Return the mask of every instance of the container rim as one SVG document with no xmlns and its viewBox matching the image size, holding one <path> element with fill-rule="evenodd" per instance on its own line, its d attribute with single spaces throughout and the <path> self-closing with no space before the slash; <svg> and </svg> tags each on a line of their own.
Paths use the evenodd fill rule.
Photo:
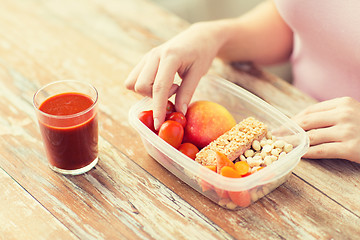
<svg viewBox="0 0 360 240">
<path fill-rule="evenodd" d="M 244 96 L 248 102 L 259 102 L 266 110 L 267 114 L 273 114 L 286 125 L 290 125 L 296 131 L 290 130 L 298 135 L 301 139 L 300 143 L 290 152 L 284 157 L 261 170 L 245 178 L 228 178 L 202 167 L 202 165 L 183 154 L 179 154 L 179 151 L 172 147 L 145 126 L 137 117 L 137 116 L 141 111 L 150 109 L 152 101 L 152 99 L 148 97 L 144 98 L 131 107 L 129 113 L 129 123 L 138 131 L 140 135 L 146 139 L 163 154 L 194 175 L 217 187 L 227 190 L 238 191 L 249 189 L 257 185 L 269 183 L 282 177 L 296 167 L 301 158 L 306 152 L 309 146 L 309 141 L 308 137 L 303 129 L 277 109 L 258 97 L 239 86 L 223 78 L 213 75 L 206 75 L 199 81 L 209 81 L 209 84 L 214 84 L 217 89 L 223 89 L 227 91 L 230 91 L 236 95 L 240 94 Z M 279 172 L 279 165 L 284 169 L 287 169 Z M 171 156 L 177 156 L 175 158 Z"/>
</svg>

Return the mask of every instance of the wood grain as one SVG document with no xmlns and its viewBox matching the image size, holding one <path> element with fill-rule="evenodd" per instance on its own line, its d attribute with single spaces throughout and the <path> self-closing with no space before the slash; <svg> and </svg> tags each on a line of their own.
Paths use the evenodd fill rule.
<svg viewBox="0 0 360 240">
<path fill-rule="evenodd" d="M 10 1 L 2 0 L 0 11 L 0 116 L 0 167 L 20 186 L 23 197 L 28 193 L 41 208 L 38 215 L 54 216 L 54 229 L 68 229 L 68 235 L 83 239 L 286 239 L 351 239 L 359 234 L 359 166 L 342 160 L 302 160 L 288 181 L 277 189 L 248 208 L 238 211 L 231 211 L 221 208 L 189 187 L 166 170 L 147 154 L 137 133 L 128 123 L 128 110 L 142 97 L 125 89 L 124 81 L 134 66 L 147 51 L 170 38 L 188 26 L 186 22 L 147 1 L 108 0 L 104 2 L 99 0 L 58 1 L 54 0 Z M 32 96 L 39 87 L 52 81 L 67 78 L 77 79 L 90 82 L 98 88 L 100 99 L 100 160 L 96 168 L 84 175 L 69 177 L 56 174 L 48 168 L 32 104 Z M 290 116 L 316 101 L 298 91 L 282 80 L 261 71 L 255 67 L 238 66 L 239 71 L 230 66 L 215 62 L 212 71 L 248 89 Z M 11 214 L 12 208 L 4 208 L 0 213 Z M 14 232 L 14 238 L 21 236 Z"/>
<path fill-rule="evenodd" d="M 0 201 L 0 239 L 6 239 L 10 240 L 15 239 L 32 239 L 36 240 L 45 239 L 77 239 L 77 237 L 73 234 L 50 213 L 35 199 L 19 185 L 4 171 L 0 167 L 0 190 L 1 194 Z"/>
<path fill-rule="evenodd" d="M 3 90 L 1 96 L 4 100 L 0 110 L 1 120 L 4 123 L 0 140 L 0 165 L 27 191 L 78 237 L 82 239 L 171 239 L 174 235 L 184 239 L 200 239 L 204 237 L 211 239 L 232 239 L 229 235 L 169 189 L 126 156 L 104 138 L 100 138 L 100 161 L 97 167 L 88 174 L 74 177 L 67 177 L 52 172 L 48 167 L 32 107 L 30 98 L 24 98 L 12 92 L 20 80 L 9 75 L 7 69 L 2 68 L 0 74 L 2 79 L 6 79 L 1 86 Z M 31 85 L 30 81 L 22 76 L 21 84 L 25 86 Z M 105 118 L 107 114 L 103 113 L 100 122 L 110 122 L 113 120 Z M 171 218 L 171 224 L 167 223 Z M 186 233 L 182 230 L 186 228 Z"/>
</svg>

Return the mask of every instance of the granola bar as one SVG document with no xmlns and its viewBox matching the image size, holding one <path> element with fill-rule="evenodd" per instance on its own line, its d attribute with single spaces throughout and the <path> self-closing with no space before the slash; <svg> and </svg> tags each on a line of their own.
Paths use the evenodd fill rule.
<svg viewBox="0 0 360 240">
<path fill-rule="evenodd" d="M 267 131 L 266 125 L 252 117 L 248 117 L 236 125 L 231 129 L 219 137 L 201 150 L 196 156 L 196 161 L 203 165 L 216 165 L 216 151 L 220 152 L 224 154 L 232 161 L 234 160 L 250 148 L 253 141 L 262 139 L 266 135 Z"/>
</svg>

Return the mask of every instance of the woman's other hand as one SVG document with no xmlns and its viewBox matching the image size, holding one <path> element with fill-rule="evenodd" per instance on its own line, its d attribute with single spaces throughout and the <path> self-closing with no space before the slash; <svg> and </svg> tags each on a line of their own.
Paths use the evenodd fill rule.
<svg viewBox="0 0 360 240">
<path fill-rule="evenodd" d="M 310 141 L 310 147 L 308 152 L 303 156 L 306 158 L 318 159 L 325 158 L 337 158 L 346 159 L 355 162 L 360 163 L 360 103 L 354 99 L 349 97 L 342 97 L 318 103 L 309 107 L 297 115 L 293 118 L 308 134 Z"/>
</svg>

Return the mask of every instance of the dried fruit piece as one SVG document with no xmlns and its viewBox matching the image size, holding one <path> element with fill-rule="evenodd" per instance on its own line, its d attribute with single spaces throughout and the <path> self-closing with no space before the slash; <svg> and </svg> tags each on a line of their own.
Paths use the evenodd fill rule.
<svg viewBox="0 0 360 240">
<path fill-rule="evenodd" d="M 241 175 L 243 175 L 247 174 L 250 170 L 250 168 L 249 164 L 245 161 L 239 161 L 234 164 L 234 168 L 236 171 L 237 172 Z"/>
<path fill-rule="evenodd" d="M 220 174 L 223 176 L 233 178 L 241 178 L 241 174 L 238 173 L 233 167 L 225 166 L 221 169 Z"/>
<path fill-rule="evenodd" d="M 226 155 L 220 152 L 215 152 L 216 154 L 217 173 L 220 173 L 221 169 L 225 166 L 229 166 L 233 168 L 234 167 L 234 163 L 232 161 L 231 162 L 227 156 L 226 158 Z"/>
</svg>

